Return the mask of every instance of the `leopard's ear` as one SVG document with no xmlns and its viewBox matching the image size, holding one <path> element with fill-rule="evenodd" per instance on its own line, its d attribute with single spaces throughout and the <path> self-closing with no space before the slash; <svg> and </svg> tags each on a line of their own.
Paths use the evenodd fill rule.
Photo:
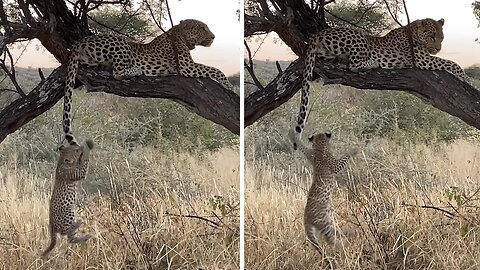
<svg viewBox="0 0 480 270">
<path fill-rule="evenodd" d="M 331 138 L 332 134 L 330 133 L 325 133 L 325 134 L 327 138 Z"/>
<path fill-rule="evenodd" d="M 314 138 L 314 136 L 311 136 L 307 139 L 311 142 L 312 142 Z"/>
<path fill-rule="evenodd" d="M 443 26 L 445 21 L 443 18 L 437 21 L 441 26 Z"/>
</svg>

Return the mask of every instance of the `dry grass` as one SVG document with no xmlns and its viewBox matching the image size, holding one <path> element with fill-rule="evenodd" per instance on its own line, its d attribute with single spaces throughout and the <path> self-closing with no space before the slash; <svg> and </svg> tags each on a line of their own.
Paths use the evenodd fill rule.
<svg viewBox="0 0 480 270">
<path fill-rule="evenodd" d="M 69 245 L 64 238 L 47 259 L 41 259 L 39 255 L 48 246 L 48 200 L 53 182 L 53 173 L 56 159 L 54 154 L 47 154 L 44 158 L 28 156 L 29 152 L 14 142 L 11 136 L 0 145 L 1 162 L 0 169 L 0 269 L 239 269 L 238 235 L 239 213 L 238 207 L 239 189 L 239 159 L 238 150 L 226 149 L 200 157 L 193 157 L 187 154 L 166 155 L 153 147 L 137 148 L 131 152 L 118 148 L 106 150 L 101 147 L 92 153 L 92 159 L 87 179 L 83 181 L 79 214 L 85 223 L 81 230 L 95 236 L 85 244 Z M 204 217 L 208 221 L 184 215 Z"/>
<path fill-rule="evenodd" d="M 480 186 L 478 182 L 480 173 L 480 147 L 478 142 L 458 141 L 450 145 L 431 147 L 416 145 L 400 147 L 386 141 L 375 141 L 368 145 L 351 163 L 347 171 L 338 176 L 338 188 L 334 195 L 337 222 L 344 228 L 356 233 L 344 250 L 334 250 L 326 245 L 321 256 L 307 243 L 303 229 L 303 209 L 311 179 L 311 169 L 299 153 L 294 157 L 278 155 L 269 156 L 261 160 L 253 158 L 254 149 L 247 149 L 246 184 L 246 256 L 246 269 L 321 269 L 326 266 L 328 261 L 339 269 L 480 269 L 479 228 Z M 446 210 L 454 216 L 443 214 L 439 209 L 426 209 L 419 206 L 433 206 Z M 415 205 L 409 208 L 403 204 Z"/>
</svg>

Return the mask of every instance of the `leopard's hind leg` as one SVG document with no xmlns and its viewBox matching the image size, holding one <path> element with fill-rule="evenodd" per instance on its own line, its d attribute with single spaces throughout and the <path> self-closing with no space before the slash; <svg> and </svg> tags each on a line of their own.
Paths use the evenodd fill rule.
<svg viewBox="0 0 480 270">
<path fill-rule="evenodd" d="M 86 235 L 78 236 L 76 234 L 79 227 L 81 226 L 82 222 L 79 218 L 77 221 L 76 219 L 70 228 L 69 228 L 67 232 L 66 232 L 69 243 L 81 243 L 86 241 L 92 237 L 90 235 Z"/>
</svg>

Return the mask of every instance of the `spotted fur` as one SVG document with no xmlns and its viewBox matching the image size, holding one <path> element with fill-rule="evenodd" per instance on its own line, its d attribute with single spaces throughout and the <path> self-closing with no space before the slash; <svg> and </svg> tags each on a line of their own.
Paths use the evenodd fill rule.
<svg viewBox="0 0 480 270">
<path fill-rule="evenodd" d="M 313 78 L 313 72 L 315 65 L 315 59 L 317 55 L 324 59 L 340 57 L 348 59 L 350 63 L 349 67 L 353 71 L 376 68 L 393 69 L 414 67 L 408 35 L 411 33 L 414 52 L 415 66 L 425 70 L 445 70 L 451 73 L 461 80 L 471 83 L 471 79 L 467 76 L 459 65 L 452 61 L 430 55 L 437 54 L 441 49 L 441 44 L 443 40 L 443 18 L 437 21 L 428 18 L 414 21 L 406 26 L 394 29 L 384 36 L 380 37 L 367 35 L 357 30 L 344 28 L 330 28 L 322 31 L 310 38 L 305 58 L 305 64 L 303 73 L 301 106 L 300 107 L 295 131 L 299 140 L 304 129 L 308 111 L 310 83 Z"/>
<path fill-rule="evenodd" d="M 292 134 L 291 139 L 299 148 L 304 154 L 313 166 L 314 176 L 308 195 L 304 213 L 304 224 L 306 236 L 312 243 L 316 249 L 320 249 L 320 243 L 317 237 L 317 233 L 320 232 L 329 244 L 336 246 L 342 246 L 341 232 L 334 220 L 333 214 L 332 191 L 335 179 L 335 175 L 345 168 L 350 158 L 356 154 L 357 150 L 353 150 L 348 154 L 337 160 L 331 152 L 330 133 L 321 133 L 308 138 L 314 148 L 307 147 Z"/>
<path fill-rule="evenodd" d="M 72 93 L 79 64 L 111 66 L 113 70 L 113 76 L 118 79 L 143 74 L 147 76 L 164 76 L 178 74 L 187 77 L 211 78 L 232 91 L 233 87 L 224 74 L 216 68 L 193 62 L 190 52 L 196 45 L 210 47 L 215 37 L 206 24 L 197 20 L 185 20 L 146 44 L 141 44 L 130 42 L 121 37 L 109 35 L 97 35 L 87 37 L 79 41 L 72 47 L 71 54 L 68 65 L 65 92 L 64 105 L 63 126 L 65 137 L 69 144 L 77 145 L 71 128 L 72 116 Z"/>
<path fill-rule="evenodd" d="M 46 256 L 52 251 L 56 244 L 57 240 L 57 234 L 66 235 L 70 243 L 78 243 L 83 242 L 89 239 L 90 235 L 77 236 L 76 232 L 82 223 L 80 219 L 75 220 L 74 216 L 76 200 L 76 194 L 77 182 L 85 178 L 86 173 L 89 160 L 90 150 L 93 149 L 93 142 L 88 139 L 84 146 L 74 145 L 64 146 L 60 147 L 60 154 L 57 166 L 54 186 L 50 202 L 49 230 L 51 241 L 49 246 L 44 252 L 42 256 Z"/>
</svg>

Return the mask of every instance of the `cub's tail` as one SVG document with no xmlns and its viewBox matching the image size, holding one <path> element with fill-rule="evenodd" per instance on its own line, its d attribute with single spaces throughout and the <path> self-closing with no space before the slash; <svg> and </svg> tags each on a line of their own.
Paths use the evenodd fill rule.
<svg viewBox="0 0 480 270">
<path fill-rule="evenodd" d="M 53 230 L 52 226 L 51 225 L 49 229 L 50 233 L 50 238 L 51 236 L 50 244 L 46 250 L 42 253 L 42 257 L 44 257 L 48 255 L 54 248 L 56 246 L 57 240 L 57 235 Z"/>
</svg>

